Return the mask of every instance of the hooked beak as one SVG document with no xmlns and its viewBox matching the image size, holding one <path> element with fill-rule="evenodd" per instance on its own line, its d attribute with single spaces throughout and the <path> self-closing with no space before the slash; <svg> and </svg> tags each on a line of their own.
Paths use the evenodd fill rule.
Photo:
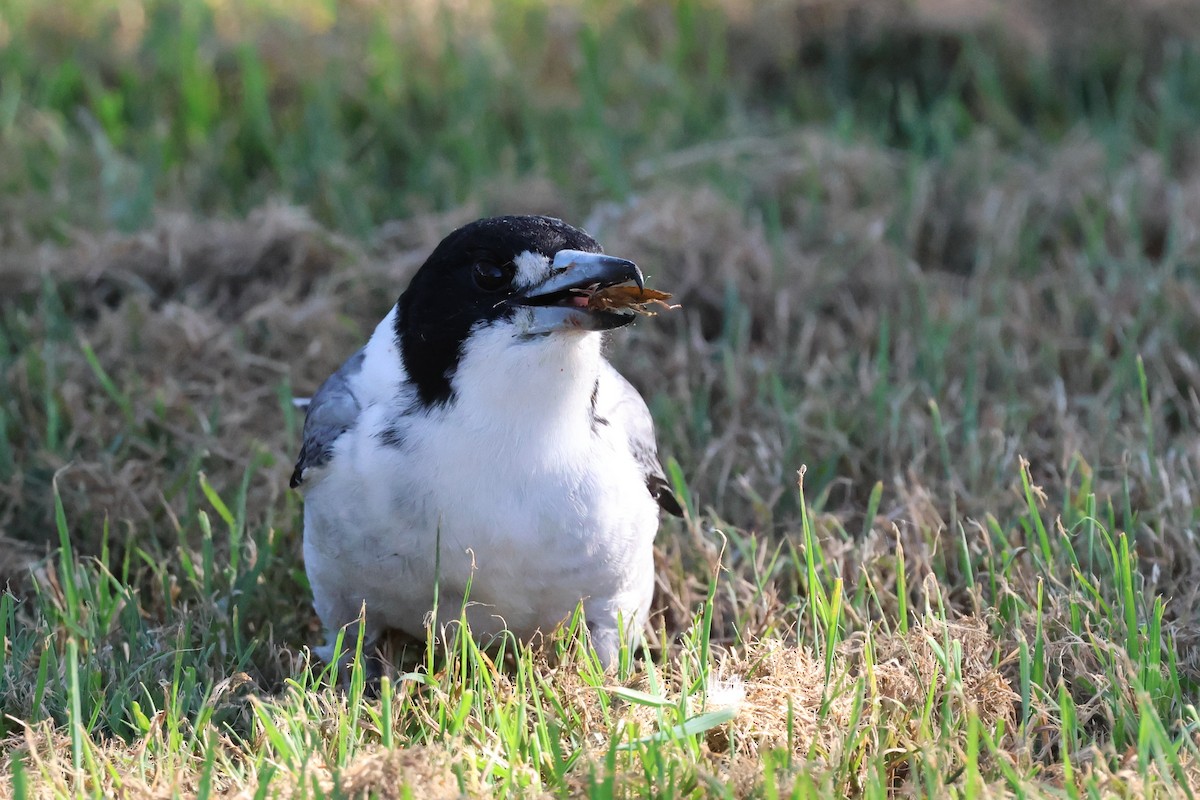
<svg viewBox="0 0 1200 800">
<path fill-rule="evenodd" d="M 529 335 L 550 333 L 565 330 L 598 331 L 620 327 L 632 321 L 634 315 L 589 309 L 590 296 L 597 290 L 628 283 L 636 284 L 640 289 L 644 289 L 644 277 L 638 267 L 631 261 L 603 254 L 571 250 L 561 250 L 554 256 L 549 277 L 533 288 L 517 302 L 529 307 L 532 314 L 531 324 L 525 332 Z"/>
</svg>

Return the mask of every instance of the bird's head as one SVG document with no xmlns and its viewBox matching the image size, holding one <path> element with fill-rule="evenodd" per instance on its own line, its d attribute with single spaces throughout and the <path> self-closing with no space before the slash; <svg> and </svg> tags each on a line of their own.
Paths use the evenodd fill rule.
<svg viewBox="0 0 1200 800">
<path fill-rule="evenodd" d="M 508 216 L 478 220 L 454 231 L 436 247 L 399 299 L 396 332 L 407 370 L 425 404 L 443 402 L 452 395 L 451 379 L 470 339 L 486 334 L 490 342 L 503 342 L 505 347 L 553 347 L 572 339 L 627 325 L 633 318 L 632 314 L 588 308 L 588 299 L 595 290 L 625 284 L 645 285 L 642 273 L 633 262 L 602 254 L 598 243 L 587 234 L 559 220 L 540 216 Z"/>
</svg>

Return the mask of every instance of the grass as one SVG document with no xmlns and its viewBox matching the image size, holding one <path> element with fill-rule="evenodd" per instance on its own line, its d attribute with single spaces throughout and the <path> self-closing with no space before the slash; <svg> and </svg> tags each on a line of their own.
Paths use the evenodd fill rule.
<svg viewBox="0 0 1200 800">
<path fill-rule="evenodd" d="M 1193 3 L 1099 4 L 1085 21 L 1049 2 L 957 4 L 515 3 L 502 12 L 465 5 L 413 4 L 402 14 L 374 4 L 71 3 L 61 8 L 15 0 L 0 13 L 0 571 L 10 590 L 0 597 L 0 764 L 14 797 L 455 797 L 464 795 L 628 797 L 1191 796 L 1200 788 L 1197 497 L 1200 492 L 1200 281 L 1200 61 Z M 438 239 L 459 222 L 498 211 L 548 211 L 586 225 L 610 251 L 636 259 L 684 308 L 614 336 L 610 356 L 648 398 L 686 519 L 665 521 L 657 542 L 659 585 L 647 648 L 602 673 L 572 620 L 540 649 L 481 650 L 452 630 L 442 648 L 393 646 L 401 669 L 371 697 L 360 670 L 340 690 L 306 649 L 320 639 L 300 558 L 300 499 L 285 489 L 301 422 L 291 407 L 358 345 Z"/>
</svg>

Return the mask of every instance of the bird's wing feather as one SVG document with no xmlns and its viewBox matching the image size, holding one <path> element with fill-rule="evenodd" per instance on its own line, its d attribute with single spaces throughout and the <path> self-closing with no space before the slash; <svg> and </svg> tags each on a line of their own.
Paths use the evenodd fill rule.
<svg viewBox="0 0 1200 800">
<path fill-rule="evenodd" d="M 353 391 L 353 380 L 361 370 L 365 355 L 364 347 L 349 358 L 338 370 L 325 380 L 308 404 L 300 452 L 290 482 L 292 489 L 303 484 L 306 471 L 325 464 L 331 456 L 335 441 L 356 422 L 361 410 L 360 404 Z"/>
<path fill-rule="evenodd" d="M 683 516 L 683 511 L 671 488 L 659 461 L 652 417 L 644 400 L 633 386 L 609 364 L 605 363 L 597 390 L 596 416 L 618 423 L 626 433 L 631 451 L 642 470 L 648 490 L 662 509 L 675 516 Z"/>
</svg>

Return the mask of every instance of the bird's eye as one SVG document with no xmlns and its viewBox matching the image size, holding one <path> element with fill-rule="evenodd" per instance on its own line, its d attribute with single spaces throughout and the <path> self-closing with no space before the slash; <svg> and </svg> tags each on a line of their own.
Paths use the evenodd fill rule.
<svg viewBox="0 0 1200 800">
<path fill-rule="evenodd" d="M 506 289 L 511 283 L 516 271 L 515 266 L 511 262 L 503 265 L 485 261 L 475 262 L 473 269 L 473 277 L 476 284 L 480 289 L 489 292 L 496 292 Z"/>
</svg>

